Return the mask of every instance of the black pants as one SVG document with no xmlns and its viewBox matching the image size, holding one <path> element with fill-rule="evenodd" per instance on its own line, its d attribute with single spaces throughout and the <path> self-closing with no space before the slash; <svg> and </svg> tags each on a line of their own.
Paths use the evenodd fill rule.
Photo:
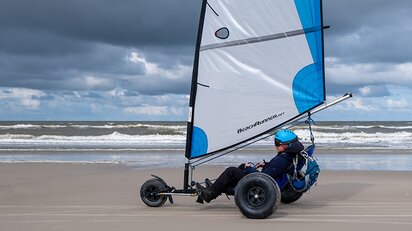
<svg viewBox="0 0 412 231">
<path fill-rule="evenodd" d="M 220 193 L 225 193 L 232 194 L 234 189 L 239 181 L 246 175 L 241 166 L 237 167 L 228 167 L 217 179 L 213 184 L 210 189 L 212 193 L 216 196 L 222 194 Z M 276 180 L 278 178 L 285 174 L 292 163 L 293 160 L 291 158 L 290 160 L 282 156 L 278 155 L 273 158 L 262 172 L 266 173 Z"/>
<path fill-rule="evenodd" d="M 241 179 L 246 175 L 242 169 L 235 167 L 229 167 L 224 171 L 222 173 L 213 184 L 210 189 L 213 194 L 218 195 L 222 193 L 226 193 L 231 194 L 231 189 L 235 189 L 234 188 L 240 180 Z"/>
</svg>

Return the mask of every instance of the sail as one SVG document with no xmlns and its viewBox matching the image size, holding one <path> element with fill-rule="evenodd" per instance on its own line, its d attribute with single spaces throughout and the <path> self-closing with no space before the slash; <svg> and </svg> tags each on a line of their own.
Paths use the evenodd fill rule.
<svg viewBox="0 0 412 231">
<path fill-rule="evenodd" d="M 186 157 L 190 159 L 221 151 L 251 139 L 281 125 L 325 102 L 322 9 L 322 0 L 209 0 L 204 2 L 198 35 L 198 41 L 193 74 L 188 135 Z"/>
</svg>

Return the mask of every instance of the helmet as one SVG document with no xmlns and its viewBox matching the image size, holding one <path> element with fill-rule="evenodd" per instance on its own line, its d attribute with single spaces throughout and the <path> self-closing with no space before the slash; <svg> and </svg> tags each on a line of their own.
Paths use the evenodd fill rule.
<svg viewBox="0 0 412 231">
<path fill-rule="evenodd" d="M 298 139 L 297 135 L 293 132 L 289 130 L 285 129 L 286 130 L 281 130 L 276 133 L 274 137 L 276 146 L 280 146 L 282 144 L 288 144 L 292 143 Z"/>
</svg>

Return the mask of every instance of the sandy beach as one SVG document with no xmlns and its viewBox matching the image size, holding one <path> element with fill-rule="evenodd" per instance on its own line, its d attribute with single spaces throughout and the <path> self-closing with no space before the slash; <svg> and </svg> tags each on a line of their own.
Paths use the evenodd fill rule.
<svg viewBox="0 0 412 231">
<path fill-rule="evenodd" d="M 150 178 L 150 174 L 155 174 L 164 178 L 168 184 L 181 188 L 183 177 L 183 168 L 139 170 L 123 165 L 30 163 L 14 164 L 0 163 L 0 230 L 158 230 L 172 229 L 221 230 L 227 229 L 240 230 L 271 229 L 282 230 L 299 228 L 309 230 L 409 230 L 412 226 L 412 172 L 392 171 L 322 171 L 318 185 L 297 202 L 289 205 L 282 204 L 275 214 L 264 220 L 252 220 L 244 218 L 235 205 L 233 198 L 229 201 L 224 195 L 209 204 L 202 205 L 195 202 L 195 197 L 174 197 L 175 204 L 166 203 L 162 208 L 150 208 L 144 205 L 139 196 L 139 189 L 143 182 Z M 195 170 L 195 179 L 212 178 L 217 176 L 225 167 L 203 166 Z"/>
</svg>

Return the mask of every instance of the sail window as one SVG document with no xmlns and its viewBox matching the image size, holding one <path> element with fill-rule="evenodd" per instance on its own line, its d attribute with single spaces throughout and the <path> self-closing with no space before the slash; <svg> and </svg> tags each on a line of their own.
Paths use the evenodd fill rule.
<svg viewBox="0 0 412 231">
<path fill-rule="evenodd" d="M 229 32 L 228 28 L 224 27 L 222 28 L 221 28 L 215 32 L 215 36 L 219 38 L 220 39 L 227 39 L 229 36 Z"/>
</svg>

